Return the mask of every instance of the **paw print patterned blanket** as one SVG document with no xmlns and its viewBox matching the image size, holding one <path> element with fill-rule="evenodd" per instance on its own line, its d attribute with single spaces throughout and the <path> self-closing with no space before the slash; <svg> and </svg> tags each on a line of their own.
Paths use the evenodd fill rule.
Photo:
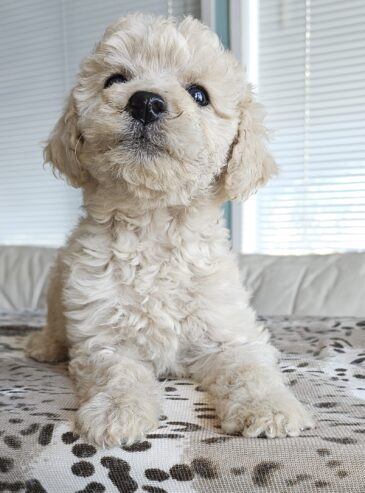
<svg viewBox="0 0 365 493">
<path fill-rule="evenodd" d="M 263 319 L 271 331 L 274 344 L 282 351 L 281 366 L 288 383 L 299 398 L 316 415 L 317 427 L 303 433 L 301 437 L 269 440 L 262 438 L 251 439 L 221 433 L 214 409 L 204 389 L 197 387 L 193 381 L 172 379 L 161 382 L 164 389 L 164 413 L 161 417 L 159 429 L 147 436 L 144 441 L 132 445 L 105 450 L 97 450 L 72 432 L 71 424 L 75 410 L 76 403 L 66 364 L 48 365 L 35 362 L 25 357 L 23 350 L 25 336 L 45 322 L 42 314 L 22 314 L 16 316 L 0 315 L 0 492 L 59 493 L 217 493 L 254 492 L 271 493 L 302 492 L 365 493 L 365 321 L 352 318 L 296 318 L 279 317 Z"/>
</svg>

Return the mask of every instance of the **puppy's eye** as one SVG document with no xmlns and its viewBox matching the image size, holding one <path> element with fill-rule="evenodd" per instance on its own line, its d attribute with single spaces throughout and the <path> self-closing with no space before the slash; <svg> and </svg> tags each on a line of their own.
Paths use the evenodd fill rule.
<svg viewBox="0 0 365 493">
<path fill-rule="evenodd" d="M 106 80 L 104 84 L 104 88 L 108 88 L 109 87 L 115 83 L 123 83 L 127 82 L 127 80 L 125 76 L 121 74 L 113 74 Z"/>
<path fill-rule="evenodd" d="M 187 90 L 198 105 L 203 106 L 205 106 L 209 104 L 209 98 L 208 94 L 205 89 L 200 86 L 196 85 L 191 85 L 191 86 L 187 88 Z"/>
</svg>

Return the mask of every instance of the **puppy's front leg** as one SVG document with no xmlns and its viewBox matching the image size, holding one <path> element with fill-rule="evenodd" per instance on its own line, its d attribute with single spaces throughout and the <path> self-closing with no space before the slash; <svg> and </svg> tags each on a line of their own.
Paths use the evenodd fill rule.
<svg viewBox="0 0 365 493">
<path fill-rule="evenodd" d="M 121 354 L 111 348 L 103 348 L 86 355 L 79 351 L 71 351 L 75 355 L 70 363 L 70 370 L 75 382 L 77 394 L 80 401 L 80 406 L 76 416 L 76 430 L 90 442 L 100 446 L 116 446 L 122 443 L 129 444 L 142 438 L 146 432 L 150 431 L 157 427 L 160 413 L 160 388 L 151 368 L 148 364 L 128 355 Z"/>
<path fill-rule="evenodd" d="M 235 347 L 229 346 L 224 348 L 219 352 L 204 356 L 196 360 L 190 369 L 194 377 L 200 379 L 202 384 L 212 394 L 221 423 L 222 430 L 228 433 L 239 432 L 248 437 L 256 437 L 260 435 L 265 435 L 270 438 L 299 435 L 300 431 L 314 426 L 313 420 L 301 404 L 292 394 L 284 384 L 282 376 L 276 365 L 276 351 L 271 345 L 262 343 L 247 343 Z"/>
</svg>

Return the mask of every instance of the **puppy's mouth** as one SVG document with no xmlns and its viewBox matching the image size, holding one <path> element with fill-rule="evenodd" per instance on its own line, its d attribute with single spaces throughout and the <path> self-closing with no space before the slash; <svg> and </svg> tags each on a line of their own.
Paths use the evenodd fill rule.
<svg viewBox="0 0 365 493">
<path fill-rule="evenodd" d="M 156 123 L 149 125 L 143 125 L 138 122 L 133 122 L 130 128 L 130 131 L 121 137 L 119 142 L 122 147 L 138 155 L 138 156 L 143 155 L 147 157 L 152 157 L 166 152 L 166 138 L 160 123 Z"/>
</svg>

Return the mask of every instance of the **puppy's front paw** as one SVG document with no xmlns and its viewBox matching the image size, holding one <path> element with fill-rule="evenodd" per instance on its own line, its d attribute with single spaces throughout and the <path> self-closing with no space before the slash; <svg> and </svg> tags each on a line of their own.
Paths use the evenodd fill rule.
<svg viewBox="0 0 365 493">
<path fill-rule="evenodd" d="M 247 437 L 255 437 L 264 435 L 269 438 L 292 436 L 298 436 L 302 430 L 313 428 L 315 425 L 314 420 L 301 403 L 287 390 L 285 390 L 262 399 L 255 399 L 245 402 L 232 400 L 228 400 L 222 403 L 221 410 L 222 421 L 221 426 L 224 431 L 228 433 L 238 432 Z"/>
<path fill-rule="evenodd" d="M 100 392 L 84 403 L 81 406 L 77 413 L 75 425 L 77 432 L 84 436 L 87 441 L 101 447 L 108 447 L 119 446 L 123 444 L 129 445 L 143 438 L 146 433 L 153 430 L 158 427 L 159 409 L 157 403 L 150 402 L 145 395 L 143 400 L 139 399 L 133 399 L 133 395 L 125 398 L 122 396 L 112 396 L 104 392 Z"/>
</svg>

